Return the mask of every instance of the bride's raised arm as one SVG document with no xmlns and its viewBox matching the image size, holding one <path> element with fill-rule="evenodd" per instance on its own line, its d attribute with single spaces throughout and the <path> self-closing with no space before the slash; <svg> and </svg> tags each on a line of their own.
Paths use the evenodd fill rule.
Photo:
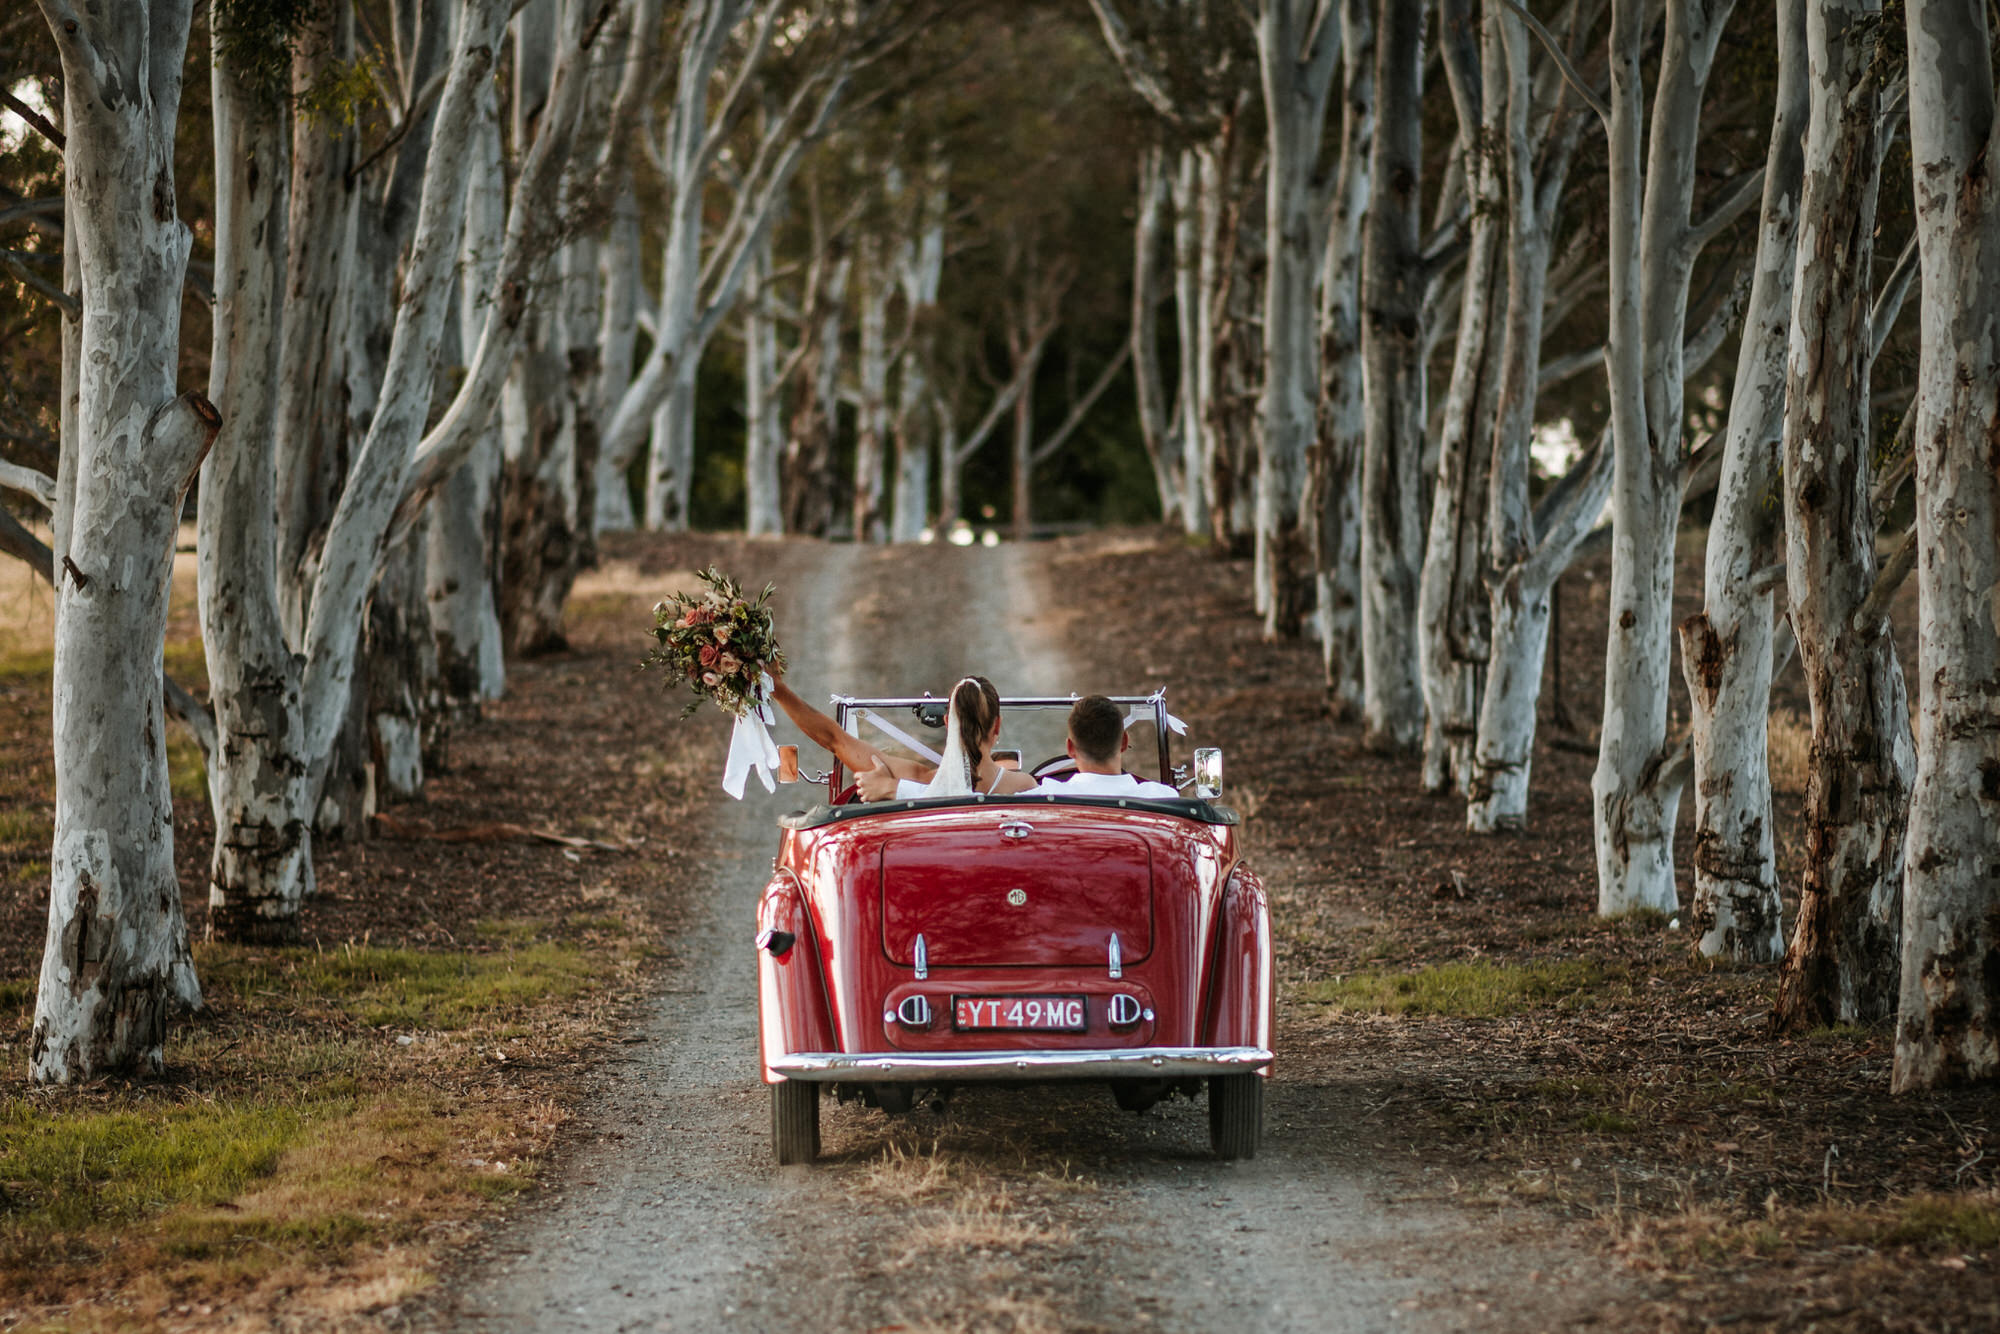
<svg viewBox="0 0 2000 1334">
<path fill-rule="evenodd" d="M 844 730 L 827 714 L 809 704 L 788 686 L 781 675 L 776 673 L 772 698 L 806 737 L 831 753 L 856 777 L 880 765 L 898 778 L 927 781 L 935 771 L 933 766 L 911 759 L 886 755 L 870 744 Z"/>
</svg>

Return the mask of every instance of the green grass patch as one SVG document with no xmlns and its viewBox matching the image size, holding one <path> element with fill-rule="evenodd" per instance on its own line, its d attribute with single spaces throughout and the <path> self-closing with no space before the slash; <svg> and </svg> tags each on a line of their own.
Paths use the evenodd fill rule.
<svg viewBox="0 0 2000 1334">
<path fill-rule="evenodd" d="M 334 1011 L 364 1025 L 450 1031 L 543 1002 L 573 996 L 592 983 L 598 970 L 579 946 L 566 942 L 522 940 L 488 952 L 443 952 L 347 945 L 321 952 L 310 948 L 263 949 L 211 944 L 197 948 L 197 963 L 205 984 L 266 1002 L 276 1001 L 298 1011 Z"/>
<path fill-rule="evenodd" d="M 1301 999 L 1350 1013 L 1495 1018 L 1550 1006 L 1571 1008 L 1587 1000 L 1591 992 L 1623 977 L 1592 962 L 1576 961 L 1509 964 L 1487 961 L 1451 962 L 1411 971 L 1373 970 L 1315 982 L 1302 989 Z"/>
<path fill-rule="evenodd" d="M 35 647 L 0 652 L 0 679 L 31 679 L 39 677 L 45 680 L 53 674 L 53 647 Z"/>
<path fill-rule="evenodd" d="M 1990 1197 L 1918 1195 L 1892 1201 L 1871 1230 L 1873 1236 L 1855 1236 L 1856 1240 L 1878 1245 L 1909 1246 L 1928 1251 L 1943 1250 L 1986 1251 L 2000 1246 L 2000 1206 Z"/>
<path fill-rule="evenodd" d="M 280 1105 L 254 1100 L 94 1110 L 40 1100 L 10 1099 L 0 1105 L 0 1232 L 10 1250 L 94 1226 L 126 1222 L 178 1205 L 214 1205 L 233 1197 L 255 1178 L 270 1174 L 282 1154 L 315 1122 L 347 1109 L 339 1100 Z"/>
<path fill-rule="evenodd" d="M 52 812 L 34 807 L 0 810 L 0 847 L 20 845 L 38 847 L 45 850 L 51 846 L 53 838 Z"/>
<path fill-rule="evenodd" d="M 174 799 L 205 802 L 209 799 L 205 759 L 199 744 L 190 730 L 179 723 L 169 723 L 167 735 L 167 756 L 170 792 Z"/>
</svg>

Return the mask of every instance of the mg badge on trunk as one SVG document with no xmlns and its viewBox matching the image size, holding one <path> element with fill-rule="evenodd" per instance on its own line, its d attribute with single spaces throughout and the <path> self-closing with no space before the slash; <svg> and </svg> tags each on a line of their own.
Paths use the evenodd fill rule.
<svg viewBox="0 0 2000 1334">
<path fill-rule="evenodd" d="M 1026 906 L 1028 897 L 1026 891 L 1019 887 L 1009 890 L 1006 897 L 1009 904 L 1016 907 Z"/>
</svg>

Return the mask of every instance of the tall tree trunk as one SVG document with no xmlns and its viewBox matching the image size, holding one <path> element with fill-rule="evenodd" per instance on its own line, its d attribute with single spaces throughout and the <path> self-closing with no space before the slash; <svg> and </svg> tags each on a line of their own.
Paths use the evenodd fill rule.
<svg viewBox="0 0 2000 1334">
<path fill-rule="evenodd" d="M 1267 125 L 1266 272 L 1264 319 L 1264 366 L 1256 517 L 1257 541 L 1264 554 L 1264 635 L 1268 639 L 1297 637 L 1315 592 L 1307 502 L 1308 459 L 1316 438 L 1319 349 L 1315 318 L 1325 239 L 1324 211 L 1329 182 L 1317 167 L 1329 96 L 1339 64 L 1342 28 L 1315 0 L 1259 0 L 1256 29 Z"/>
<path fill-rule="evenodd" d="M 1781 530 L 1769 502 L 1779 489 L 1786 350 L 1789 342 L 1808 103 L 1805 35 L 1808 0 L 1780 0 L 1776 16 L 1779 71 L 1777 98 L 1764 182 L 1754 274 L 1723 445 L 1722 469 L 1706 547 L 1704 608 L 1680 627 L 1683 670 L 1690 695 L 1696 817 L 1691 922 L 1701 954 L 1744 962 L 1774 962 L 1783 952 L 1782 909 L 1775 863 L 1767 741 L 1775 620 L 1771 580 L 1757 578 L 1779 558 Z"/>
<path fill-rule="evenodd" d="M 605 319 L 600 334 L 602 361 L 599 419 L 607 424 L 632 382 L 639 322 L 639 309 L 643 292 L 640 259 L 642 240 L 638 207 L 628 167 L 615 199 L 611 221 L 599 250 Z M 595 477 L 595 532 L 630 531 L 636 524 L 628 475 L 633 461 L 601 453 Z"/>
<path fill-rule="evenodd" d="M 1678 905 L 1672 850 L 1683 777 L 1666 760 L 1667 689 L 1672 647 L 1671 603 L 1678 518 L 1682 497 L 1684 337 L 1690 275 L 1703 244 L 1726 214 L 1690 224 L 1702 96 L 1733 0 L 1677 0 L 1667 6 L 1657 85 L 1649 125 L 1641 102 L 1645 0 L 1612 0 L 1610 139 L 1609 383 L 1614 444 L 1613 551 L 1603 722 L 1593 789 L 1600 914 L 1611 916 L 1639 910 L 1673 911 Z M 1642 127 L 1649 132 L 1643 164 L 1639 150 Z"/>
<path fill-rule="evenodd" d="M 860 243 L 861 272 L 858 319 L 858 396 L 853 517 L 854 541 L 880 542 L 886 538 L 884 501 L 886 449 L 889 432 L 887 390 L 888 368 L 887 316 L 891 285 L 878 238 L 864 235 Z"/>
<path fill-rule="evenodd" d="M 1525 826 L 1540 689 L 1554 602 L 1554 586 L 1601 509 L 1611 473 L 1602 448 L 1578 461 L 1550 493 L 1546 514 L 1536 515 L 1530 504 L 1531 446 L 1535 424 L 1551 254 L 1568 168 L 1582 128 L 1581 113 L 1540 121 L 1535 105 L 1529 32 L 1517 14 L 1488 5 L 1488 22 L 1497 28 L 1504 74 L 1489 82 L 1493 98 L 1504 99 L 1503 158 L 1506 186 L 1506 296 L 1487 494 L 1489 636 L 1486 674 L 1478 721 L 1466 825 L 1475 833 Z"/>
<path fill-rule="evenodd" d="M 1374 36 L 1370 0 L 1342 0 L 1343 120 L 1336 192 L 1331 206 L 1320 317 L 1321 405 L 1311 481 L 1316 522 L 1314 556 L 1317 616 L 1327 688 L 1335 713 L 1344 720 L 1359 714 L 1363 696 L 1360 626 L 1360 483 L 1365 421 L 1359 330 L 1362 230 L 1368 207 L 1374 126 Z"/>
<path fill-rule="evenodd" d="M 1192 148 L 1180 151 L 1171 184 L 1175 216 L 1173 237 L 1178 370 L 1176 401 L 1183 454 L 1181 464 L 1183 529 L 1191 537 L 1208 532 L 1205 449 L 1207 317 L 1204 302 L 1201 168 L 1199 156 Z"/>
<path fill-rule="evenodd" d="M 197 536 L 199 604 L 219 746 L 209 780 L 216 836 L 210 867 L 211 930 L 224 938 L 253 941 L 290 936 L 292 922 L 260 914 L 257 906 L 297 900 L 312 890 L 312 800 L 297 671 L 274 593 L 279 585 L 275 489 L 285 242 L 287 116 L 277 100 L 259 97 L 224 57 L 231 48 L 224 44 L 211 69 L 217 195 L 210 390 L 224 423 L 201 476 Z M 311 242 L 317 220 L 295 209 Z"/>
<path fill-rule="evenodd" d="M 800 391 L 784 447 L 783 484 L 785 530 L 822 537 L 828 535 L 834 523 L 838 480 L 832 463 L 837 429 L 843 307 L 853 261 L 844 249 L 836 256 L 828 254 L 829 244 L 821 237 L 807 278 L 808 300 L 801 327 L 806 346 L 797 381 Z"/>
<path fill-rule="evenodd" d="M 1472 792 L 1481 682 L 1485 672 L 1488 610 L 1481 576 L 1486 554 L 1487 485 L 1502 343 L 1491 326 L 1504 301 L 1505 270 L 1499 244 L 1505 229 L 1505 176 L 1500 156 L 1480 146 L 1501 143 L 1506 129 L 1504 69 L 1498 25 L 1488 25 L 1482 38 L 1471 0 L 1440 0 L 1440 30 L 1473 204 L 1453 366 L 1440 424 L 1435 482 L 1418 592 L 1417 650 L 1426 710 L 1421 781 L 1427 792 Z"/>
<path fill-rule="evenodd" d="M 1183 455 L 1180 431 L 1183 418 L 1169 409 L 1159 355 L 1160 254 L 1171 188 L 1167 175 L 1165 150 L 1155 143 L 1141 150 L 1138 174 L 1130 337 L 1136 397 L 1142 440 L 1152 469 L 1164 523 L 1173 523 L 1183 512 L 1181 474 Z"/>
<path fill-rule="evenodd" d="M 910 330 L 901 360 L 894 430 L 896 468 L 892 536 L 896 542 L 916 542 L 929 525 L 930 477 L 936 438 L 936 425 L 930 385 L 930 370 L 934 353 L 936 314 L 944 257 L 948 164 L 939 158 L 928 164 L 923 182 L 909 200 L 907 230 L 898 244 L 897 271 Z"/>
<path fill-rule="evenodd" d="M 1429 0 L 1383 0 L 1375 52 L 1379 124 L 1373 143 L 1371 205 L 1364 229 L 1361 338 L 1366 419 L 1362 473 L 1360 578 L 1365 732 L 1371 746 L 1408 750 L 1419 742 L 1425 717 L 1415 643 L 1417 567 L 1422 555 L 1421 482 L 1426 395 L 1421 335 L 1424 277 L 1419 245 L 1423 47 Z"/>
<path fill-rule="evenodd" d="M 1014 356 L 1016 381 L 1021 386 L 1013 404 L 1011 443 L 1012 509 L 1011 520 L 1013 539 L 1024 543 L 1032 538 L 1033 516 L 1034 423 L 1034 365 L 1022 365 L 1027 359 L 1039 363 L 1042 340 L 1033 340 L 1033 353 L 1029 352 L 1021 329 L 1010 330 L 1010 343 Z"/>
<path fill-rule="evenodd" d="M 1904 820 L 1914 762 L 1901 668 L 1881 622 L 1852 624 L 1877 577 L 1869 441 L 1870 287 L 1879 155 L 1876 139 L 1884 58 L 1880 0 L 1819 0 L 1807 19 L 1811 116 L 1807 140 L 1786 399 L 1784 457 L 1788 584 L 1814 728 L 1806 813 L 1806 855 L 1797 925 L 1786 957 L 1774 1021 L 1792 1028 L 1885 1018 L 1893 1010 L 1900 925 Z"/>
<path fill-rule="evenodd" d="M 774 536 L 784 532 L 782 499 L 783 409 L 777 382 L 779 369 L 775 319 L 769 307 L 772 261 L 768 234 L 753 258 L 751 274 L 745 283 L 744 354 L 746 437 L 745 467 L 745 533 L 750 536 Z"/>
<path fill-rule="evenodd" d="M 2000 581 L 2000 481 L 1990 451 L 2000 432 L 2000 201 L 1992 191 L 1991 166 L 2000 156 L 1986 14 L 1980 0 L 1908 0 L 1906 7 L 1910 88 L 1910 133 L 1922 267 L 1922 355 L 1916 425 L 1919 645 L 1918 766 L 1909 815 L 1901 983 L 1894 1077 L 1897 1091 L 1991 1078 L 2000 1071 L 2000 849 L 2000 638 L 1996 637 L 1992 596 Z"/>
<path fill-rule="evenodd" d="M 48 0 L 42 6 L 62 59 L 65 95 L 66 248 L 77 251 L 82 297 L 73 430 L 66 432 L 55 518 L 57 580 L 52 709 L 56 795 L 49 923 L 30 1050 L 30 1075 L 37 1083 L 63 1083 L 117 1070 L 159 1070 L 168 1016 L 175 1006 L 200 1004 L 175 875 L 160 669 L 171 565 L 181 499 L 220 422 L 215 409 L 199 395 L 174 396 L 182 285 L 191 236 L 175 212 L 172 154 L 190 6 L 175 0 L 122 9 L 114 19 Z"/>
<path fill-rule="evenodd" d="M 463 465 L 440 490 L 430 508 L 426 530 L 424 586 L 441 688 L 449 702 L 462 707 L 499 697 L 504 687 L 504 632 L 499 619 L 492 568 L 501 447 L 498 429 L 485 429 Z M 483 306 L 499 263 L 506 213 L 497 121 L 489 112 L 476 133 L 460 260 L 460 365 L 469 366 L 474 359 Z"/>
</svg>

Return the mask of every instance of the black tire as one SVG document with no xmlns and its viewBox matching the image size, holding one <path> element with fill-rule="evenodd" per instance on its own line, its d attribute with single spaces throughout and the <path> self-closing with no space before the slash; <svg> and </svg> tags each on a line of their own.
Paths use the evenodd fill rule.
<svg viewBox="0 0 2000 1334">
<path fill-rule="evenodd" d="M 1264 1080 L 1255 1073 L 1211 1077 L 1208 1082 L 1208 1092 L 1211 1147 L 1216 1157 L 1225 1160 L 1251 1159 L 1255 1156 L 1260 1145 L 1263 1122 Z"/>
<path fill-rule="evenodd" d="M 771 1085 L 772 1141 L 775 1159 L 779 1165 L 810 1164 L 817 1156 L 820 1147 L 819 1124 L 819 1085 L 814 1082 L 787 1080 Z"/>
</svg>

